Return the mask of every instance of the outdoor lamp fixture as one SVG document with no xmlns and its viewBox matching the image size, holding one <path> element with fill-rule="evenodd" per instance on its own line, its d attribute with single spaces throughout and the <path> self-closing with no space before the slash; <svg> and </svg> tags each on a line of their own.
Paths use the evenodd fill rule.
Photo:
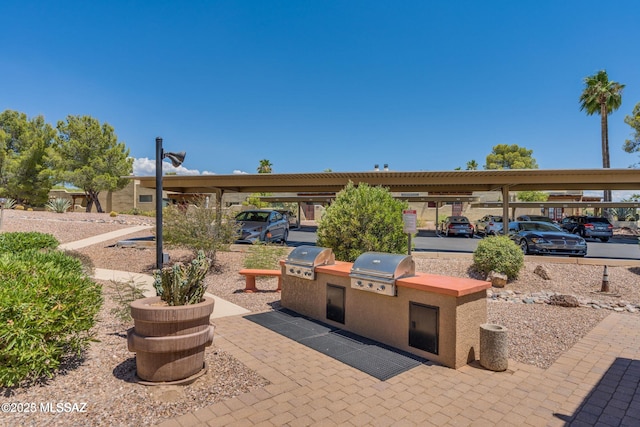
<svg viewBox="0 0 640 427">
<path fill-rule="evenodd" d="M 171 152 L 164 152 L 162 145 L 163 139 L 157 136 L 156 141 L 156 269 L 162 269 L 164 261 L 162 235 L 163 231 L 162 222 L 163 194 L 162 181 L 162 173 L 163 175 L 162 160 L 167 157 L 175 168 L 183 163 L 186 153 L 182 152 L 175 153 Z"/>
</svg>

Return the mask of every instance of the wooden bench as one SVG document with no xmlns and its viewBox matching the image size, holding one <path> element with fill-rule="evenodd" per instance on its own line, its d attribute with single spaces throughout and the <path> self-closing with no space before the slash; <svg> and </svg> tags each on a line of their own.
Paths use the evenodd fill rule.
<svg viewBox="0 0 640 427">
<path fill-rule="evenodd" d="M 258 290 L 256 287 L 256 277 L 260 276 L 264 276 L 277 277 L 278 279 L 277 291 L 280 292 L 282 279 L 280 270 L 254 269 L 243 269 L 239 271 L 239 274 L 245 276 L 246 279 L 244 292 L 249 293 L 257 292 Z"/>
</svg>

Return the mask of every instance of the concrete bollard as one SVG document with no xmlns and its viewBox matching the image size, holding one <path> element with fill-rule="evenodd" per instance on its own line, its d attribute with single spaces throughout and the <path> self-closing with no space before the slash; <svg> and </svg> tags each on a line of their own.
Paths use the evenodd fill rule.
<svg viewBox="0 0 640 427">
<path fill-rule="evenodd" d="M 495 371 L 505 371 L 508 366 L 508 330 L 502 326 L 494 324 L 482 324 L 480 327 L 480 363 L 484 368 Z"/>
</svg>

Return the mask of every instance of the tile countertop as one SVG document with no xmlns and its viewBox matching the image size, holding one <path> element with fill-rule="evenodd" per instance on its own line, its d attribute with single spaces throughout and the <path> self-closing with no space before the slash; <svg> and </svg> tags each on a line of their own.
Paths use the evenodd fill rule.
<svg viewBox="0 0 640 427">
<path fill-rule="evenodd" d="M 415 276 L 402 278 L 396 281 L 397 286 L 452 296 L 459 297 L 483 291 L 492 287 L 491 282 L 467 278 L 463 278 L 430 274 L 417 272 Z M 316 273 L 322 273 L 344 277 L 349 277 L 353 263 L 337 261 L 334 265 L 325 265 L 316 267 Z"/>
</svg>

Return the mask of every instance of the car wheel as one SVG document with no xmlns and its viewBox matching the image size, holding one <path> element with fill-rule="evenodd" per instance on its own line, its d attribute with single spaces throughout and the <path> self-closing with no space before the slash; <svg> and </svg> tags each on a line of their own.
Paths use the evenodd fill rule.
<svg viewBox="0 0 640 427">
<path fill-rule="evenodd" d="M 603 242 L 607 242 L 609 241 L 609 237 L 602 237 L 599 239 Z"/>
<path fill-rule="evenodd" d="M 528 250 L 528 245 L 525 239 L 522 239 L 519 244 L 520 247 L 524 255 L 527 255 L 529 251 Z"/>
</svg>

